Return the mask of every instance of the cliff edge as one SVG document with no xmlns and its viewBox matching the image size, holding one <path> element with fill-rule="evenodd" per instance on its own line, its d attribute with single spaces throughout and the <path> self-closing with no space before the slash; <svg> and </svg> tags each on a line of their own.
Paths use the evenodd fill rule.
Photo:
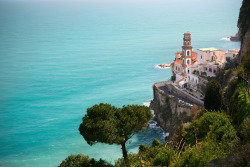
<svg viewBox="0 0 250 167">
<path fill-rule="evenodd" d="M 169 132 L 169 139 L 171 139 L 177 128 L 181 120 L 185 123 L 190 122 L 193 117 L 194 113 L 191 104 L 195 104 L 195 102 L 189 97 L 188 97 L 183 93 L 176 89 L 173 85 L 169 84 L 166 84 L 169 82 L 162 82 L 160 83 L 155 83 L 153 86 L 154 98 L 151 102 L 150 105 L 151 109 L 153 109 L 155 113 L 155 119 L 160 127 L 164 129 L 165 131 Z M 203 104 L 197 103 L 196 104 L 196 105 L 200 106 Z"/>
<path fill-rule="evenodd" d="M 242 7 L 241 5 L 240 12 L 238 21 L 238 25 L 239 30 L 238 34 L 239 34 L 241 41 L 241 48 L 240 52 L 241 58 L 246 54 L 250 52 L 250 1 L 248 0 L 243 0 L 242 3 Z"/>
</svg>

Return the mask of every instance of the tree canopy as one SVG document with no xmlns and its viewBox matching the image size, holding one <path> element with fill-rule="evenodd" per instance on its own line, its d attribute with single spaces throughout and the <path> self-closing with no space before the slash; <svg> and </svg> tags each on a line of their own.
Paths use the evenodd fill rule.
<svg viewBox="0 0 250 167">
<path fill-rule="evenodd" d="M 69 156 L 64 160 L 62 162 L 58 167 L 113 167 L 113 165 L 112 164 L 105 161 L 106 160 L 99 159 L 98 161 L 93 158 L 89 158 L 89 156 L 86 156 L 82 154 L 79 154 L 75 155 L 71 155 Z"/>
<path fill-rule="evenodd" d="M 123 155 L 124 159 L 127 160 L 127 153 L 125 145 L 128 140 L 136 133 L 144 129 L 147 129 L 148 125 L 147 122 L 152 118 L 152 114 L 149 107 L 137 105 L 128 105 L 121 108 L 117 108 L 109 104 L 100 103 L 99 105 L 95 105 L 87 109 L 87 114 L 83 117 L 82 122 L 79 127 L 80 134 L 81 134 L 90 146 L 98 142 L 109 144 L 117 144 L 122 145 Z"/>
<path fill-rule="evenodd" d="M 206 90 L 204 101 L 204 105 L 205 109 L 212 111 L 210 110 L 212 110 L 216 111 L 221 109 L 222 107 L 222 91 L 221 86 L 217 81 L 213 80 L 209 83 L 209 84 Z"/>
</svg>

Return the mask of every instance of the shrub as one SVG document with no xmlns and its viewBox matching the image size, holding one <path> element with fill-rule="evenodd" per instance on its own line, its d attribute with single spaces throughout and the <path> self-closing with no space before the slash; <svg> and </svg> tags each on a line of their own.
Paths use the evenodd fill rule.
<svg viewBox="0 0 250 167">
<path fill-rule="evenodd" d="M 171 148 L 167 149 L 165 149 L 156 156 L 153 160 L 153 165 L 156 166 L 168 166 L 170 165 L 172 158 L 173 160 L 176 154 L 176 151 L 175 151 Z"/>
<path fill-rule="evenodd" d="M 161 146 L 162 144 L 158 139 L 154 139 L 152 143 L 151 147 Z"/>
<path fill-rule="evenodd" d="M 243 121 L 243 120 L 249 116 L 250 116 L 250 101 L 248 93 L 246 88 L 240 85 L 238 85 L 239 88 L 235 93 L 232 99 L 232 103 L 233 103 L 231 107 L 232 109 L 231 114 L 233 119 L 233 123 L 234 123 L 236 127 L 239 127 Z"/>
<path fill-rule="evenodd" d="M 236 134 L 236 131 L 232 125 L 228 115 L 224 113 L 214 112 L 205 112 L 198 120 L 194 120 L 191 126 L 192 128 L 196 129 L 197 136 L 200 140 L 205 138 L 208 140 L 213 140 L 211 141 L 216 142 L 220 143 L 225 146 L 224 148 L 229 151 L 237 144 L 238 140 L 238 138 Z"/>
<path fill-rule="evenodd" d="M 206 72 L 202 72 L 201 75 L 203 76 L 207 76 L 207 73 Z"/>
<path fill-rule="evenodd" d="M 175 159 L 175 161 L 169 166 L 172 167 L 178 167 L 182 166 L 189 167 L 198 167 L 205 164 L 213 159 L 222 158 L 226 155 L 220 147 L 220 145 L 214 142 L 200 142 L 197 148 L 193 147 L 192 149 L 189 149 L 183 153 L 179 159 Z"/>
<path fill-rule="evenodd" d="M 99 160 L 98 161 L 92 158 L 90 160 L 89 156 L 86 156 L 82 154 L 79 154 L 75 155 L 71 155 L 69 156 L 64 160 L 62 162 L 58 167 L 113 167 L 113 165 L 109 163 L 104 160 L 101 159 Z"/>
<path fill-rule="evenodd" d="M 242 123 L 241 128 L 241 137 L 242 137 L 244 141 L 249 142 L 250 140 L 250 117 L 247 117 L 247 119 L 246 117 Z"/>
<path fill-rule="evenodd" d="M 244 71 L 244 70 L 243 66 L 238 66 L 236 72 L 236 74 L 242 76 L 242 75 Z"/>
<path fill-rule="evenodd" d="M 220 110 L 222 107 L 222 91 L 221 86 L 217 81 L 213 80 L 212 80 L 207 87 L 204 100 L 204 105 L 205 109 L 210 110 L 210 111 L 213 110 Z"/>
<path fill-rule="evenodd" d="M 175 81 L 176 80 L 176 76 L 171 76 L 171 81 Z"/>
</svg>

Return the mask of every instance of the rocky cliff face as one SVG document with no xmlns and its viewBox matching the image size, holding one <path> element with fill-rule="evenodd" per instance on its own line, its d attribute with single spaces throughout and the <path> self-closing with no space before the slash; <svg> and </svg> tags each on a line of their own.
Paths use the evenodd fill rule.
<svg viewBox="0 0 250 167">
<path fill-rule="evenodd" d="M 186 122 L 190 122 L 193 116 L 193 114 L 192 107 L 181 104 L 178 101 L 175 97 L 167 93 L 160 89 L 159 88 L 157 84 L 154 84 L 153 87 L 154 94 L 154 98 L 151 102 L 150 107 L 154 110 L 155 114 L 155 118 L 161 128 L 162 128 L 166 131 L 169 132 L 169 138 L 173 138 L 172 137 L 178 126 L 180 122 L 181 121 Z"/>
<path fill-rule="evenodd" d="M 241 39 L 241 48 L 240 53 L 241 57 L 247 53 L 250 52 L 250 19 L 250 1 L 248 0 L 243 0 L 242 3 L 242 5 L 240 9 L 240 12 L 238 21 L 239 35 Z"/>
</svg>

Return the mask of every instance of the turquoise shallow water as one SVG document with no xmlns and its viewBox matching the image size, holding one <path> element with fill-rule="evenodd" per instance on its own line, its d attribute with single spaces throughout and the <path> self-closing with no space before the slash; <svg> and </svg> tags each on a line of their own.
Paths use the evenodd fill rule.
<svg viewBox="0 0 250 167">
<path fill-rule="evenodd" d="M 130 1 L 124 2 L 120 1 L 112 2 L 97 1 L 93 2 L 81 1 L 68 2 L 64 1 L 6 1 L 0 0 L 0 122 L 0 166 L 10 167 L 33 166 L 41 167 L 58 165 L 66 157 L 71 154 L 83 153 L 95 158 L 103 158 L 109 161 L 113 161 L 122 156 L 120 146 L 99 144 L 90 147 L 78 133 L 78 127 L 87 108 L 99 102 L 110 103 L 119 107 L 125 104 L 142 104 L 152 99 L 152 84 L 170 78 L 170 69 L 162 70 L 154 68 L 155 64 L 171 62 L 175 52 L 181 50 L 183 33 L 189 30 L 192 34 L 192 44 L 195 50 L 201 47 L 215 47 L 226 50 L 230 48 L 240 48 L 240 43 L 221 40 L 223 38 L 234 34 L 238 31 L 236 26 L 241 0 L 209 0 L 200 1 L 196 0 L 184 1 L 180 0 L 174 1 Z M 163 130 L 154 127 L 144 134 L 138 134 L 133 137 L 127 147 L 129 152 L 136 152 L 140 143 L 152 143 L 153 138 L 163 139 Z"/>
</svg>

